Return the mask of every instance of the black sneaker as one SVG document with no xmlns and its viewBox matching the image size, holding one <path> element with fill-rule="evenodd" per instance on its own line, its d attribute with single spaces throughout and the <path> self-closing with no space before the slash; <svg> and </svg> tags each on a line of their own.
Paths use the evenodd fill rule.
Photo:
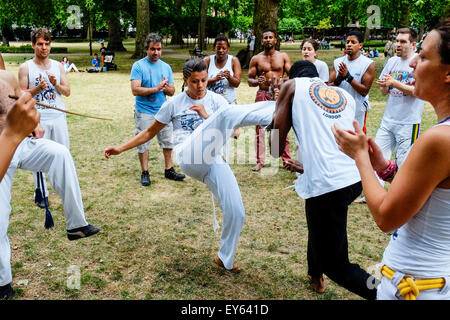
<svg viewBox="0 0 450 320">
<path fill-rule="evenodd" d="M 149 186 L 151 183 L 149 173 L 148 171 L 143 171 L 141 175 L 141 182 L 142 186 Z"/>
<path fill-rule="evenodd" d="M 173 167 L 169 169 L 166 169 L 165 172 L 165 178 L 172 180 L 178 181 L 182 181 L 185 177 L 185 175 L 183 174 L 177 173 Z"/>
<path fill-rule="evenodd" d="M 11 299 L 15 296 L 15 292 L 12 287 L 10 283 L 4 286 L 0 286 L 0 300 L 6 300 Z"/>
<path fill-rule="evenodd" d="M 99 228 L 89 224 L 86 226 L 69 230 L 67 230 L 67 235 L 69 240 L 75 240 L 91 236 L 99 232 Z"/>
</svg>

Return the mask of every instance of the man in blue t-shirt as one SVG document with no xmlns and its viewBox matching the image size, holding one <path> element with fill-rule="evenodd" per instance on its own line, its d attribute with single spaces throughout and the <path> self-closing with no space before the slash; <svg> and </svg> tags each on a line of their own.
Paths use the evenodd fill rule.
<svg viewBox="0 0 450 320">
<path fill-rule="evenodd" d="M 166 95 L 173 96 L 175 92 L 173 76 L 171 67 L 166 63 L 160 59 L 162 51 L 162 38 L 158 34 L 150 33 L 147 37 L 145 43 L 145 48 L 147 56 L 135 62 L 132 67 L 130 79 L 132 92 L 135 97 L 135 121 L 136 125 L 135 134 L 139 134 L 143 130 L 147 129 L 154 120 L 154 117 L 166 100 Z M 159 132 L 157 136 L 159 145 L 162 148 L 165 162 L 165 178 L 177 181 L 181 181 L 185 178 L 185 174 L 180 174 L 175 171 L 172 164 L 172 153 L 173 145 L 172 130 L 172 125 L 167 125 L 164 129 Z M 148 164 L 150 141 L 137 147 L 142 172 L 141 177 L 141 184 L 144 186 L 149 186 L 151 182 L 148 170 Z"/>
</svg>

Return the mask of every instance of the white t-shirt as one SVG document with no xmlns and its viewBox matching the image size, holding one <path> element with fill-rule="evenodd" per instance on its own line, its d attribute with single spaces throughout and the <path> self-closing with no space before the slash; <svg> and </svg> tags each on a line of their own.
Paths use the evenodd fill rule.
<svg viewBox="0 0 450 320">
<path fill-rule="evenodd" d="M 327 82 L 329 79 L 329 70 L 328 66 L 324 61 L 317 59 L 316 59 L 314 63 L 314 65 L 315 65 L 319 75 L 319 77 L 322 81 Z"/>
<path fill-rule="evenodd" d="M 424 105 L 424 101 L 414 96 L 408 95 L 397 89 L 391 87 L 389 90 L 389 95 L 387 99 L 385 112 L 383 116 L 383 120 L 393 123 L 404 124 L 416 124 L 421 122 L 422 114 Z M 407 85 L 413 85 L 415 81 L 411 74 L 413 70 L 409 65 L 415 54 L 413 56 L 403 61 L 400 57 L 394 56 L 388 60 L 380 75 L 379 79 L 383 78 L 384 74 L 388 74 L 393 78 Z"/>
<path fill-rule="evenodd" d="M 221 96 L 210 91 L 206 91 L 206 95 L 201 99 L 196 100 L 191 98 L 184 92 L 181 93 L 171 98 L 164 103 L 161 108 L 155 116 L 156 120 L 162 123 L 167 124 L 171 122 L 173 123 L 173 131 L 174 147 L 180 144 L 205 120 L 195 111 L 189 109 L 192 105 L 199 104 L 203 104 L 206 112 L 210 115 L 223 106 L 228 106 L 228 102 Z"/>
<path fill-rule="evenodd" d="M 334 60 L 334 67 L 337 75 L 338 75 L 339 65 L 342 61 L 345 63 L 349 72 L 353 77 L 357 81 L 361 83 L 361 80 L 367 69 L 374 61 L 362 55 L 360 55 L 357 59 L 353 60 L 348 60 L 348 56 L 346 54 L 345 56 L 338 58 Z M 348 82 L 344 80 L 339 86 L 351 94 L 354 99 L 356 103 L 356 107 L 362 111 L 366 111 L 370 109 L 368 101 L 369 101 L 369 94 L 363 96 L 356 91 Z"/>
<path fill-rule="evenodd" d="M 354 130 L 352 123 L 355 116 L 355 102 L 349 93 L 342 89 L 325 85 L 319 78 L 295 78 L 295 93 L 292 108 L 292 118 L 294 131 L 302 153 L 304 172 L 297 181 L 295 187 L 296 192 L 304 199 L 314 197 L 346 187 L 360 181 L 360 176 L 354 160 L 339 150 L 333 134 L 331 128 L 334 123 L 338 123 L 340 128 Z"/>
</svg>

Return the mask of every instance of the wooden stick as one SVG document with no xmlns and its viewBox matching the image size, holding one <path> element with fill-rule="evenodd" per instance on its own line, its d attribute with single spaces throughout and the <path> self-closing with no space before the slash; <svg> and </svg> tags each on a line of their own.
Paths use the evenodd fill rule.
<svg viewBox="0 0 450 320">
<path fill-rule="evenodd" d="M 66 113 L 74 115 L 79 116 L 97 119 L 104 120 L 112 121 L 112 119 L 108 118 L 104 118 L 95 116 L 87 115 L 69 111 L 67 110 L 62 109 L 45 104 L 38 102 L 35 103 L 38 105 L 43 106 L 43 107 L 52 109 Z M 18 97 L 11 95 L 9 95 L 9 98 L 17 100 L 18 98 Z"/>
</svg>

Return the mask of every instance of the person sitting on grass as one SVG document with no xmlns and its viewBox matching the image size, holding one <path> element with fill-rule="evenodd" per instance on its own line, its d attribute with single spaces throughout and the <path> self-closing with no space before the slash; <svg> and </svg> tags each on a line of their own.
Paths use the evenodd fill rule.
<svg viewBox="0 0 450 320">
<path fill-rule="evenodd" d="M 100 65 L 101 62 L 99 58 L 97 53 L 95 53 L 93 59 L 91 61 L 92 69 L 89 70 L 89 72 L 99 72 L 101 70 Z M 94 71 L 91 71 L 92 70 Z"/>
<path fill-rule="evenodd" d="M 75 65 L 74 63 L 70 63 L 70 62 L 66 56 L 64 56 L 61 62 L 66 72 L 79 72 L 79 71 Z"/>
</svg>

